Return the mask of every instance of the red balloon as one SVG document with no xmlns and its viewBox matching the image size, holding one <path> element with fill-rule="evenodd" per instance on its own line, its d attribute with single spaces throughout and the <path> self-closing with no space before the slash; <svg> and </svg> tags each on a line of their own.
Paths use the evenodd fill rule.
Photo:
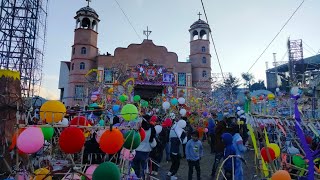
<svg viewBox="0 0 320 180">
<path fill-rule="evenodd" d="M 152 122 L 156 122 L 157 120 L 157 116 L 153 115 L 150 120 Z"/>
<path fill-rule="evenodd" d="M 306 141 L 309 145 L 312 144 L 312 137 L 308 136 L 306 136 Z"/>
<path fill-rule="evenodd" d="M 70 125 L 77 125 L 84 126 L 88 126 L 89 122 L 87 120 L 84 116 L 76 116 L 78 117 L 74 117 L 70 122 Z"/>
<path fill-rule="evenodd" d="M 85 137 L 83 132 L 79 128 L 73 127 L 69 127 L 65 129 L 64 129 L 61 134 L 59 140 L 59 144 L 62 151 L 69 154 L 73 154 L 78 152 L 81 151 L 85 143 Z"/>
<path fill-rule="evenodd" d="M 172 125 L 172 120 L 169 118 L 165 119 L 165 120 L 162 124 L 163 127 L 171 127 Z"/>
<path fill-rule="evenodd" d="M 142 127 L 141 129 L 140 127 L 139 132 L 141 139 L 141 143 L 145 138 L 146 134 L 144 129 Z"/>
<path fill-rule="evenodd" d="M 261 150 L 261 155 L 264 160 L 264 161 L 268 163 L 274 160 L 276 157 L 275 158 L 275 153 L 273 149 L 268 147 L 267 148 L 263 147 Z M 267 152 L 270 154 L 271 160 L 271 161 L 270 161 L 268 157 Z"/>
<path fill-rule="evenodd" d="M 100 149 L 104 152 L 108 154 L 114 154 L 118 152 L 122 147 L 124 143 L 124 138 L 120 130 L 116 129 L 112 129 L 112 131 L 108 130 L 105 131 L 102 135 L 100 139 L 99 146 L 100 144 Z"/>
</svg>

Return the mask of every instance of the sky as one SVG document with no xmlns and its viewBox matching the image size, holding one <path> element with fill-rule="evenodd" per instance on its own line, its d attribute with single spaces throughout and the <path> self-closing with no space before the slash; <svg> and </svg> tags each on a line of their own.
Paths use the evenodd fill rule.
<svg viewBox="0 0 320 180">
<path fill-rule="evenodd" d="M 117 0 L 124 11 L 127 15 L 140 37 L 139 38 L 120 9 L 115 0 L 92 0 L 90 5 L 99 15 L 100 20 L 99 27 L 98 47 L 100 52 L 114 54 L 114 50 L 118 47 L 126 47 L 133 43 L 141 43 L 144 38 L 143 31 L 148 26 L 152 32 L 150 37 L 156 45 L 166 46 L 169 51 L 177 53 L 179 61 L 186 61 L 190 49 L 189 44 L 190 36 L 188 30 L 191 24 L 199 19 L 197 13 L 202 12 L 201 0 Z M 229 72 L 241 79 L 241 73 L 246 72 L 278 32 L 283 25 L 303 0 L 203 0 L 221 64 L 223 72 Z M 70 61 L 71 55 L 71 47 L 73 43 L 75 23 L 74 17 L 77 10 L 87 5 L 86 0 L 50 0 L 49 5 L 47 31 L 47 39 L 46 43 L 42 85 L 40 95 L 48 99 L 58 99 L 59 95 L 58 85 L 60 65 L 60 61 Z M 320 38 L 319 34 L 320 26 L 320 0 L 306 0 L 302 6 L 270 47 L 253 68 L 250 72 L 254 75 L 256 81 L 260 79 L 265 80 L 266 61 L 270 62 L 268 68 L 272 67 L 273 53 L 277 53 L 277 61 L 287 61 L 289 57 L 285 56 L 287 49 L 286 44 L 289 37 L 293 40 L 302 39 L 304 43 L 304 57 L 316 55 L 320 49 Z M 220 73 L 218 62 L 211 42 L 212 66 L 212 73 Z M 205 20 L 204 15 L 200 18 Z"/>
</svg>

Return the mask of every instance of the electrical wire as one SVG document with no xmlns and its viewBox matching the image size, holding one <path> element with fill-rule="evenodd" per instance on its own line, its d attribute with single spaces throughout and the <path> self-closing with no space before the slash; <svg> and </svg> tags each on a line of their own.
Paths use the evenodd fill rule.
<svg viewBox="0 0 320 180">
<path fill-rule="evenodd" d="M 218 63 L 221 73 L 223 79 L 225 82 L 225 79 L 222 68 L 218 54 L 215 43 L 213 39 L 213 36 L 211 32 L 210 33 L 211 41 L 212 41 L 216 56 Z M 201 2 L 204 13 L 207 23 L 208 25 L 209 23 L 208 19 L 205 8 L 203 1 L 204 0 L 201 0 Z"/>
<path fill-rule="evenodd" d="M 249 72 L 253 67 L 259 60 L 271 45 L 278 36 L 289 22 L 300 8 L 303 4 L 306 1 L 304 0 L 303 0 L 292 14 L 282 27 L 279 31 L 267 46 L 255 61 L 251 66 L 247 72 Z"/>
<path fill-rule="evenodd" d="M 303 40 L 302 39 L 302 43 L 308 47 L 309 49 L 310 50 L 314 52 L 310 54 L 317 54 L 317 52 Z"/>
<path fill-rule="evenodd" d="M 131 22 L 129 18 L 122 8 L 118 1 L 116 0 L 114 0 L 117 4 L 120 9 L 126 18 L 132 28 L 139 39 L 142 41 L 142 39 L 139 35 Z"/>
</svg>

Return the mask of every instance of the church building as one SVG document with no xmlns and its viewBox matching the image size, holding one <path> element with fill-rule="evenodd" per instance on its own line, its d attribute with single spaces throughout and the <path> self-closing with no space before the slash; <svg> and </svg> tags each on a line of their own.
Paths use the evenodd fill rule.
<svg viewBox="0 0 320 180">
<path fill-rule="evenodd" d="M 74 18 L 76 24 L 74 32 L 74 42 L 71 49 L 71 61 L 62 61 L 60 65 L 60 74 L 59 79 L 60 99 L 68 106 L 73 106 L 81 103 L 84 99 L 88 97 L 88 92 L 90 88 L 94 83 L 90 75 L 95 74 L 94 78 L 98 82 L 107 86 L 116 83 L 121 80 L 121 76 L 128 78 L 134 79 L 132 95 L 139 94 L 142 99 L 150 99 L 160 94 L 170 97 L 178 97 L 182 92 L 184 96 L 188 96 L 195 88 L 204 93 L 211 93 L 211 60 L 209 36 L 210 28 L 206 22 L 200 19 L 200 13 L 198 20 L 191 25 L 189 30 L 190 36 L 190 53 L 188 62 L 179 62 L 177 54 L 169 51 L 166 47 L 162 46 L 156 45 L 148 37 L 152 31 L 145 31 L 147 38 L 140 44 L 130 44 L 126 48 L 122 47 L 116 48 L 113 54 L 100 54 L 97 44 L 98 40 L 98 26 L 100 21 L 99 16 L 95 10 L 89 6 L 86 6 L 77 11 Z"/>
</svg>

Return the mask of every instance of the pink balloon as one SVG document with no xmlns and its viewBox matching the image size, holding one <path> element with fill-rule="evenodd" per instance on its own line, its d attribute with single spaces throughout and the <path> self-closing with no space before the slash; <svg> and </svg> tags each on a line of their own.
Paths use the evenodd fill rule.
<svg viewBox="0 0 320 180">
<path fill-rule="evenodd" d="M 96 164 L 89 166 L 89 167 L 86 171 L 85 173 L 87 177 L 91 180 L 92 178 L 93 173 L 98 166 L 99 165 L 94 165 Z"/>
<path fill-rule="evenodd" d="M 129 152 L 131 151 L 125 148 L 124 147 L 121 151 L 121 158 L 123 158 L 125 160 L 129 160 L 130 161 L 134 159 L 136 153 L 134 152 L 136 151 Z"/>
<path fill-rule="evenodd" d="M 204 131 L 206 134 L 208 132 L 208 128 L 205 128 Z"/>
<path fill-rule="evenodd" d="M 30 178 L 27 172 L 25 171 L 21 172 L 19 172 L 18 177 L 17 179 L 20 180 L 26 180 L 30 179 Z"/>
<path fill-rule="evenodd" d="M 43 146 L 44 142 L 44 137 L 41 129 L 36 127 L 29 127 L 20 134 L 17 139 L 17 145 L 18 149 L 27 154 L 30 154 L 35 153 L 40 150 Z"/>
<path fill-rule="evenodd" d="M 106 130 L 99 130 L 96 134 L 95 138 L 98 143 L 100 142 L 100 139 L 102 135 L 105 131 Z"/>
</svg>

